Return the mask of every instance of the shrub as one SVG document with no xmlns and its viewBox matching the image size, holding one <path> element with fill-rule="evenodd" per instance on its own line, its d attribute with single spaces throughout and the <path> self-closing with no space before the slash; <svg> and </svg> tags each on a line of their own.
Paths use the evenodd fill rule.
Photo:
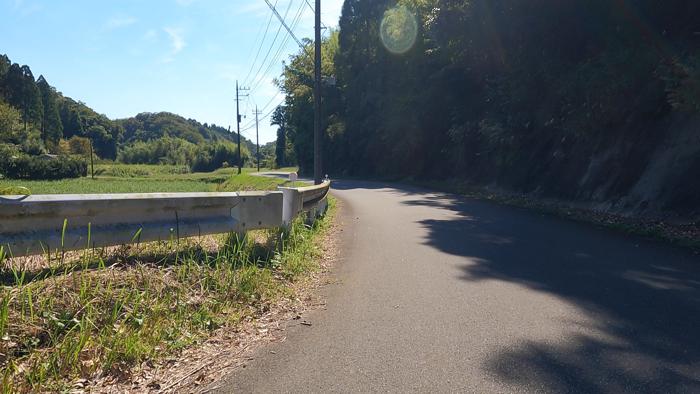
<svg viewBox="0 0 700 394">
<path fill-rule="evenodd" d="M 146 141 L 138 141 L 124 147 L 120 151 L 118 157 L 118 161 L 128 164 L 157 164 L 188 165 L 194 158 L 196 149 L 195 145 L 183 139 L 167 137 Z"/>
<path fill-rule="evenodd" d="M 84 155 L 86 156 L 91 154 L 90 140 L 86 138 L 77 136 L 72 136 L 68 142 L 71 153 L 77 155 Z"/>
<path fill-rule="evenodd" d="M 228 165 L 239 164 L 237 159 L 238 155 L 236 145 L 224 142 L 219 142 L 217 143 L 204 145 L 200 147 L 197 153 L 197 157 L 193 161 L 191 166 L 192 172 L 210 172 L 225 167 L 224 164 Z M 241 149 L 244 162 L 249 156 L 247 149 Z"/>
<path fill-rule="evenodd" d="M 58 156 L 54 157 L 46 156 L 32 156 L 14 151 L 14 154 L 0 156 L 0 173 L 7 178 L 18 179 L 37 179 L 54 180 L 68 178 L 76 178 L 87 175 L 87 163 L 81 159 L 69 156 Z"/>
</svg>

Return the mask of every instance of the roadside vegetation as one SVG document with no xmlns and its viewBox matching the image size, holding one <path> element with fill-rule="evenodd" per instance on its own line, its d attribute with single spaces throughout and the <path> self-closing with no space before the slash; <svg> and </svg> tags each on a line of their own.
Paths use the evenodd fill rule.
<svg viewBox="0 0 700 394">
<path fill-rule="evenodd" d="M 0 373 L 2 393 L 69 390 L 77 382 L 85 386 L 96 376 L 110 376 L 117 380 L 127 378 L 134 367 L 145 361 L 164 357 L 204 339 L 217 328 L 235 326 L 245 318 L 254 317 L 277 300 L 294 296 L 291 284 L 318 268 L 319 240 L 333 216 L 333 201 L 327 217 L 308 227 L 300 217 L 287 231 L 282 229 L 250 232 L 243 240 L 234 234 L 223 236 L 155 243 L 114 250 L 108 253 L 92 250 L 71 254 L 57 253 L 39 260 L 7 259 L 7 251 L 0 249 L 1 290 L 0 295 Z"/>
<path fill-rule="evenodd" d="M 278 186 L 285 186 L 288 182 L 284 178 L 262 177 L 253 175 L 256 170 L 249 168 L 243 168 L 243 174 L 239 175 L 237 168 L 224 168 L 212 172 L 200 173 L 190 173 L 188 166 L 168 165 L 131 165 L 110 163 L 95 165 L 95 179 L 88 177 L 54 180 L 26 180 L 0 179 L 0 194 L 57 194 L 80 193 L 136 193 L 159 192 L 205 192 L 259 190 L 274 190 Z M 295 168 L 286 168 L 281 171 L 295 171 Z"/>
<path fill-rule="evenodd" d="M 203 123 L 168 112 L 144 113 L 125 119 L 110 119 L 96 112 L 86 104 L 63 95 L 42 76 L 35 78 L 29 66 L 13 63 L 7 55 L 0 55 L 0 179 L 49 180 L 85 177 L 88 173 L 88 165 L 93 161 L 105 160 L 116 163 L 166 165 L 188 168 L 187 172 L 211 172 L 222 168 L 242 166 L 251 167 L 257 163 L 254 143 L 243 136 L 239 155 L 237 136 L 228 129 L 214 124 Z M 284 167 L 275 163 L 275 143 L 260 146 L 260 163 L 262 167 Z M 181 184 L 177 189 L 187 188 Z"/>
<path fill-rule="evenodd" d="M 535 3 L 525 0 L 345 0 L 338 30 L 326 35 L 322 47 L 324 136 L 323 152 L 325 171 L 334 176 L 386 177 L 465 182 L 483 186 L 488 185 L 542 199 L 551 198 L 592 203 L 614 213 L 671 216 L 690 222 L 700 220 L 700 184 L 689 175 L 700 173 L 700 51 L 697 19 L 700 3 L 692 0 L 656 1 L 545 0 Z M 306 53 L 314 47 L 310 42 L 288 61 L 278 84 L 287 97 L 273 119 L 279 126 L 278 155 L 292 151 L 303 174 L 313 170 L 313 64 Z"/>
</svg>

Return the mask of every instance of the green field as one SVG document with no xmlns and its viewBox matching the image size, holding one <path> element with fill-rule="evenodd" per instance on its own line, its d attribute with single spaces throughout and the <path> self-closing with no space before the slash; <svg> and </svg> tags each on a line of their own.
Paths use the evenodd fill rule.
<svg viewBox="0 0 700 394">
<path fill-rule="evenodd" d="M 241 175 L 237 175 L 237 169 L 231 168 L 222 169 L 209 173 L 189 173 L 186 166 L 151 165 L 100 164 L 95 166 L 95 179 L 89 178 L 67 179 L 55 181 L 0 180 L 0 195 L 3 190 L 21 187 L 27 188 L 33 194 L 69 194 L 114 193 L 189 192 L 240 191 L 251 190 L 272 190 L 288 183 L 282 178 L 261 177 L 252 175 L 257 169 L 244 168 Z M 294 167 L 274 171 L 295 171 Z"/>
</svg>

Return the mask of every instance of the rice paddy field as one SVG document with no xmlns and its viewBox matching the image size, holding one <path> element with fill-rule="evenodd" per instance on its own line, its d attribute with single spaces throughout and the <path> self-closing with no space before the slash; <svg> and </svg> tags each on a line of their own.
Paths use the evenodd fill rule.
<svg viewBox="0 0 700 394">
<path fill-rule="evenodd" d="M 95 168 L 95 178 L 87 177 L 53 181 L 31 180 L 18 180 L 0 179 L 0 194 L 39 194 L 66 194 L 137 193 L 164 192 L 201 192 L 267 190 L 274 190 L 278 186 L 283 186 L 289 184 L 286 180 L 279 178 L 254 176 L 256 169 L 244 168 L 243 173 L 239 174 L 237 168 L 227 168 L 208 173 L 190 173 L 186 166 L 154 165 L 98 164 Z M 297 171 L 294 167 L 274 171 Z"/>
</svg>

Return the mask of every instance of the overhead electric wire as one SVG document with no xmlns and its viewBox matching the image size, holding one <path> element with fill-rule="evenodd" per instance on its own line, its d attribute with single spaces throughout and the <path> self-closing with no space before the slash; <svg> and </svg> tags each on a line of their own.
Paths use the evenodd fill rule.
<svg viewBox="0 0 700 394">
<path fill-rule="evenodd" d="M 255 90 L 265 79 L 269 74 L 273 67 L 278 64 L 281 59 L 284 50 L 287 46 L 290 37 L 288 35 L 280 46 L 268 65 L 264 72 L 259 79 L 253 81 L 251 85 L 251 90 Z M 301 20 L 304 12 L 303 2 L 297 11 L 291 25 L 291 29 L 293 30 L 297 27 Z"/>
<path fill-rule="evenodd" d="M 310 0 L 304 0 L 308 6 L 311 11 L 311 12 L 315 14 L 315 10 L 314 5 L 313 7 L 309 1 Z M 327 29 L 326 25 L 322 22 L 321 21 L 321 25 L 322 29 Z"/>
<path fill-rule="evenodd" d="M 275 101 L 280 94 L 280 92 L 271 98 L 260 111 L 260 112 L 264 112 L 270 105 L 271 103 Z M 255 121 L 253 120 L 244 126 L 243 130 L 248 130 L 255 126 Z M 283 103 L 284 103 L 285 99 L 281 99 L 272 109 L 273 112 L 276 107 L 277 107 Z"/>
<path fill-rule="evenodd" d="M 246 76 L 243 80 L 245 86 L 245 83 L 248 79 L 253 70 L 258 59 L 268 33 L 271 23 L 273 15 L 273 13 L 270 13 L 270 16 L 267 23 L 265 30 L 265 32 L 258 48 L 258 50 L 249 70 L 248 74 Z M 275 5 L 277 4 L 279 0 L 275 0 Z"/>
<path fill-rule="evenodd" d="M 294 39 L 300 47 L 304 47 L 303 46 L 300 40 L 295 36 L 293 32 L 285 22 L 286 16 L 286 14 L 284 18 L 280 16 L 275 7 L 268 1 L 270 0 L 265 0 L 266 3 L 271 9 L 274 14 L 285 28 L 287 31 Z"/>
<path fill-rule="evenodd" d="M 269 22 L 262 42 L 250 71 L 245 80 L 249 85 L 251 93 L 263 83 L 272 69 L 280 60 L 284 54 L 283 51 L 287 48 L 290 38 L 294 40 L 303 50 L 309 52 L 308 46 L 305 45 L 295 36 L 294 31 L 300 22 L 304 13 L 304 5 L 308 6 L 313 11 L 314 9 L 308 0 L 303 0 L 298 9 L 293 19 L 291 24 L 287 24 L 286 19 L 293 4 L 294 0 L 290 0 L 283 18 L 278 12 L 275 7 L 279 1 L 276 0 L 274 5 L 268 0 L 264 0 L 272 12 L 277 17 L 281 24 L 277 31 L 265 56 L 253 78 L 249 79 L 262 47 L 269 28 Z M 285 28 L 288 34 L 282 41 L 267 65 L 264 72 L 261 73 L 274 47 L 282 27 Z M 261 118 L 258 121 L 264 120 L 271 116 L 277 107 L 284 103 L 284 99 L 277 103 L 274 107 Z M 264 112 L 275 100 L 282 92 L 278 92 L 266 103 L 260 112 Z M 241 133 L 245 132 L 255 127 L 255 122 L 252 121 L 242 129 Z M 250 103 L 246 100 L 246 109 Z"/>
<path fill-rule="evenodd" d="M 277 91 L 279 92 L 269 100 L 262 109 L 261 112 L 264 112 L 269 106 L 282 92 L 281 91 Z"/>
<path fill-rule="evenodd" d="M 278 105 L 276 105 L 267 113 L 263 117 L 259 118 L 259 121 L 262 121 L 266 119 L 271 116 L 274 112 L 277 106 L 281 104 L 282 104 L 283 100 L 278 103 Z M 240 131 L 243 133 L 245 131 L 247 131 L 255 127 L 255 126 L 254 122 L 252 125 L 244 130 Z"/>
<path fill-rule="evenodd" d="M 282 28 L 282 23 L 278 28 L 274 38 L 264 58 L 260 64 L 260 66 L 252 79 L 246 79 L 249 85 L 253 85 L 249 82 L 255 82 L 260 74 L 260 73 L 267 62 L 269 58 L 270 53 L 271 53 L 273 48 L 274 48 Z M 286 18 L 290 10 L 294 0 L 291 0 L 288 4 L 287 8 L 285 12 L 285 18 Z"/>
</svg>

